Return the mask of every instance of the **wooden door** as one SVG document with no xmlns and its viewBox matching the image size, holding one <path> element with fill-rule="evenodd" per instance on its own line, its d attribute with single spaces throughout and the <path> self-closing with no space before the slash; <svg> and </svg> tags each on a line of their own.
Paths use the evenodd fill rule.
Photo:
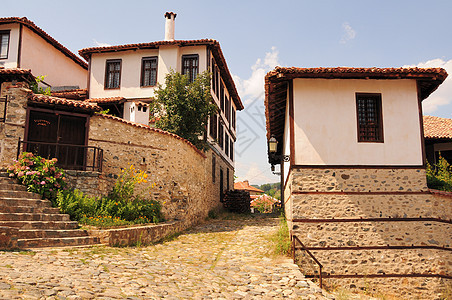
<svg viewBox="0 0 452 300">
<path fill-rule="evenodd" d="M 79 146 L 85 146 L 85 140 L 87 117 L 76 116 L 65 114 L 31 110 L 29 116 L 27 140 L 27 146 L 26 150 L 48 159 L 57 157 L 59 166 L 80 169 L 84 166 L 85 154 L 85 149 Z"/>
</svg>

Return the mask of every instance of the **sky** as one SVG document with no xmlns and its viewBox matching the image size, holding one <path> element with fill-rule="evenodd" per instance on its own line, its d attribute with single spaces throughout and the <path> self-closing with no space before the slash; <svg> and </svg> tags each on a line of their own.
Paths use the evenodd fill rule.
<svg viewBox="0 0 452 300">
<path fill-rule="evenodd" d="M 252 0 L 162 1 L 115 0 L 41 1 L 15 0 L 2 2 L 1 13 L 2 17 L 14 16 L 27 17 L 62 44 L 75 53 L 80 49 L 88 47 L 157 41 L 164 38 L 164 12 L 169 11 L 177 12 L 175 39 L 194 39 L 211 38 L 219 41 L 245 109 L 237 113 L 236 172 L 237 180 L 249 180 L 252 185 L 279 181 L 279 176 L 273 175 L 267 160 L 265 119 L 264 110 L 264 75 L 276 66 L 295 67 L 403 67 L 412 66 L 445 68 L 451 76 L 423 103 L 424 114 L 452 119 L 452 20 L 450 16 L 452 1 L 448 0 L 356 0 L 309 0 L 284 1 Z"/>
</svg>

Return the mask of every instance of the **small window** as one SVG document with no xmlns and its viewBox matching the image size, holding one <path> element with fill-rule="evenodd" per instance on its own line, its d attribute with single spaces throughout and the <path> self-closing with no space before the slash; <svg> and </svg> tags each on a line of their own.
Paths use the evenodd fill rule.
<svg viewBox="0 0 452 300">
<path fill-rule="evenodd" d="M 216 175 L 215 177 L 216 173 L 216 159 L 214 154 L 212 154 L 212 182 L 215 183 Z"/>
<path fill-rule="evenodd" d="M 229 181 L 231 180 L 229 180 L 230 176 L 230 172 L 228 167 L 227 172 L 226 181 L 227 191 L 231 190 L 230 189 Z"/>
<path fill-rule="evenodd" d="M 138 111 L 141 111 L 142 107 L 143 106 L 138 106 Z"/>
<path fill-rule="evenodd" d="M 10 35 L 10 31 L 0 31 L 0 59 L 7 59 L 8 57 L 9 45 Z"/>
<path fill-rule="evenodd" d="M 220 120 L 219 124 L 218 141 L 220 148 L 223 149 L 224 147 L 224 129 L 223 125 Z"/>
<path fill-rule="evenodd" d="M 382 105 L 381 94 L 357 93 L 356 96 L 357 118 L 358 128 L 358 142 L 384 142 L 383 135 L 382 112 Z"/>
<path fill-rule="evenodd" d="M 222 83 L 220 83 L 220 107 L 222 112 L 224 112 L 225 105 L 225 101 L 224 96 L 225 98 L 224 88 Z"/>
<path fill-rule="evenodd" d="M 234 107 L 232 107 L 232 126 L 235 130 L 236 126 L 236 111 Z"/>
<path fill-rule="evenodd" d="M 214 59 L 212 57 L 212 89 L 214 94 L 216 94 L 216 71 Z"/>
<path fill-rule="evenodd" d="M 105 89 L 116 89 L 120 88 L 121 66 L 121 60 L 107 60 L 106 65 L 105 85 Z"/>
<path fill-rule="evenodd" d="M 157 82 L 157 70 L 158 62 L 157 57 L 147 57 L 142 59 L 141 85 L 142 87 L 155 86 Z"/>
<path fill-rule="evenodd" d="M 230 141 L 230 143 L 229 156 L 232 161 L 234 161 L 234 142 L 232 138 Z"/>
<path fill-rule="evenodd" d="M 147 112 L 147 106 L 143 106 L 143 112 Z"/>
<path fill-rule="evenodd" d="M 225 144 L 224 149 L 225 147 L 225 152 L 226 156 L 229 156 L 229 138 L 228 134 L 225 134 Z"/>
<path fill-rule="evenodd" d="M 217 127 L 218 119 L 216 114 L 215 114 L 210 117 L 210 136 L 214 139 L 216 140 L 217 138 Z"/>
<path fill-rule="evenodd" d="M 198 62 L 198 56 L 197 54 L 195 55 L 183 55 L 182 58 L 182 73 L 183 75 L 187 75 L 189 79 L 189 82 L 193 82 L 198 74 L 199 69 Z"/>
</svg>

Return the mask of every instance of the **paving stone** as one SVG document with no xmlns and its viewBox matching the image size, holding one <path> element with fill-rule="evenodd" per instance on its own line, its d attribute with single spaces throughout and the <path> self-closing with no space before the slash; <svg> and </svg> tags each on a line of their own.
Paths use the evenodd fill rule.
<svg viewBox="0 0 452 300">
<path fill-rule="evenodd" d="M 42 298 L 55 299 L 59 297 L 63 299 L 207 299 L 333 299 L 333 297 L 305 278 L 289 258 L 276 257 L 271 254 L 271 242 L 268 238 L 271 233 L 277 230 L 279 219 L 242 217 L 234 220 L 213 220 L 193 228 L 171 241 L 151 246 L 132 248 L 116 248 L 101 246 L 74 248 L 45 248 L 36 250 L 36 255 L 20 255 L 15 252 L 0 252 L 0 274 L 2 274 L 0 285 L 0 299 L 13 299 L 19 297 L 27 299 L 37 299 Z"/>
</svg>

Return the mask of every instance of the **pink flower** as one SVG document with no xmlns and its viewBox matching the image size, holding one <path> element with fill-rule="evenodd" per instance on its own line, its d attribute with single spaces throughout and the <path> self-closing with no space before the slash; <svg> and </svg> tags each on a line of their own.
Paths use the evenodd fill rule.
<svg viewBox="0 0 452 300">
<path fill-rule="evenodd" d="M 30 171 L 26 172 L 27 177 L 28 175 L 32 175 L 35 173 L 33 171 Z"/>
<path fill-rule="evenodd" d="M 22 171 L 21 171 L 16 175 L 19 177 L 20 177 L 24 176 L 24 172 Z"/>
<path fill-rule="evenodd" d="M 39 184 L 44 185 L 47 183 L 44 181 L 43 181 Z"/>
<path fill-rule="evenodd" d="M 8 169 L 9 170 L 11 171 L 14 170 L 14 166 L 9 166 Z"/>
<path fill-rule="evenodd" d="M 15 174 L 11 173 L 10 172 L 9 177 L 14 177 L 14 175 Z"/>
<path fill-rule="evenodd" d="M 24 166 L 23 166 L 19 169 L 24 170 L 27 168 Z"/>
<path fill-rule="evenodd" d="M 27 157 L 33 157 L 33 153 L 29 152 L 28 154 L 27 152 Z"/>
</svg>

